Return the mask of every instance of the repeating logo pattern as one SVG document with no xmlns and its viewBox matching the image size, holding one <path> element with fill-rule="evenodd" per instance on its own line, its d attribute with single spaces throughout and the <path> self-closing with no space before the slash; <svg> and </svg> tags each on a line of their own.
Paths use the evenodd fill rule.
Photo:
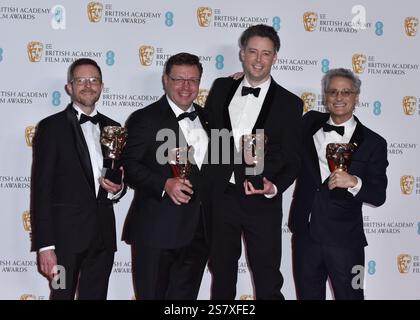
<svg viewBox="0 0 420 320">
<path fill-rule="evenodd" d="M 406 19 L 405 17 L 404 24 L 405 32 L 407 36 L 412 37 L 416 36 L 418 31 L 419 19 L 416 17 L 407 17 Z"/>
</svg>

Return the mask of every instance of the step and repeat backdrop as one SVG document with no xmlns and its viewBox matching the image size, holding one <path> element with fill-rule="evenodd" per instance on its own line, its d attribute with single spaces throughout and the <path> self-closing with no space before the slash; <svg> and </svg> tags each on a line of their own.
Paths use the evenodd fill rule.
<svg viewBox="0 0 420 320">
<path fill-rule="evenodd" d="M 419 166 L 420 80 L 420 35 L 418 29 L 420 14 L 420 2 L 411 0 L 390 1 L 378 0 L 339 1 L 331 0 L 308 1 L 261 0 L 257 2 L 206 0 L 161 1 L 109 0 L 98 1 L 66 0 L 59 2 L 48 0 L 1 0 L 0 7 L 0 102 L 2 118 L 0 141 L 0 201 L 1 205 L 0 240 L 0 299 L 48 299 L 49 290 L 47 281 L 37 272 L 36 257 L 30 250 L 31 229 L 30 220 L 30 173 L 32 158 L 32 138 L 38 120 L 64 109 L 70 100 L 64 89 L 67 69 L 71 62 L 80 57 L 94 58 L 101 66 L 105 85 L 102 96 L 97 105 L 99 111 L 123 123 L 132 112 L 157 100 L 163 93 L 161 77 L 164 64 L 169 56 L 184 50 L 200 56 L 204 71 L 197 102 L 203 104 L 214 79 L 240 70 L 238 39 L 244 29 L 254 24 L 264 23 L 275 27 L 281 39 L 281 48 L 271 72 L 275 80 L 305 101 L 305 110 L 322 110 L 320 83 L 323 74 L 331 68 L 342 67 L 352 69 L 362 79 L 362 90 L 356 114 L 363 123 L 386 138 L 389 158 L 387 202 L 380 208 L 364 207 L 364 223 L 369 245 L 366 249 L 365 288 L 366 299 L 420 299 L 420 170 Z M 108 294 L 108 299 L 133 299 L 130 246 L 119 241 Z M 284 195 L 283 240 L 283 255 L 281 269 L 286 280 L 283 289 L 286 299 L 296 299 L 291 267 L 290 233 L 287 223 L 292 187 Z M 253 290 L 245 254 L 239 260 L 237 299 L 253 299 Z M 118 238 L 133 194 L 131 190 L 116 207 Z M 199 299 L 208 299 L 212 276 L 206 269 L 199 295 Z"/>
</svg>

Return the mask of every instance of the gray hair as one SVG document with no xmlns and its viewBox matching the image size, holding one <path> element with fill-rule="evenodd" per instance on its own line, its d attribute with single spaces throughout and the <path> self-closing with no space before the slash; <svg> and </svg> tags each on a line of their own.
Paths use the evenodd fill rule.
<svg viewBox="0 0 420 320">
<path fill-rule="evenodd" d="M 354 90 L 356 94 L 360 94 L 361 88 L 361 81 L 358 76 L 355 75 L 351 70 L 343 68 L 338 68 L 334 69 L 330 69 L 323 77 L 321 82 L 322 88 L 323 102 L 325 106 L 326 91 L 328 90 L 331 80 L 335 77 L 341 77 L 349 79 L 352 83 L 353 90 Z"/>
</svg>

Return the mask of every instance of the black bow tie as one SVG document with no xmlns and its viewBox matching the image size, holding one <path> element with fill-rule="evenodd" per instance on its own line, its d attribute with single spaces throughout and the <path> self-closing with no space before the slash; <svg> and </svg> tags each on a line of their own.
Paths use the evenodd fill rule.
<svg viewBox="0 0 420 320">
<path fill-rule="evenodd" d="M 97 113 L 94 117 L 88 116 L 82 113 L 79 120 L 79 123 L 82 124 L 88 121 L 89 121 L 96 125 L 99 121 L 99 116 Z"/>
<path fill-rule="evenodd" d="M 260 92 L 261 88 L 257 87 L 257 88 L 248 87 L 244 86 L 242 88 L 241 95 L 244 96 L 249 94 L 253 94 L 256 97 L 258 97 Z"/>
<path fill-rule="evenodd" d="M 337 126 L 331 125 L 327 123 L 324 123 L 322 129 L 323 127 L 323 131 L 326 132 L 335 131 L 342 136 L 344 135 L 344 126 Z"/>
<path fill-rule="evenodd" d="M 194 120 L 197 116 L 197 111 L 194 111 L 190 112 L 185 112 L 181 114 L 177 117 L 178 122 L 179 121 L 183 120 L 183 119 L 188 117 L 191 121 L 195 121 Z"/>
</svg>

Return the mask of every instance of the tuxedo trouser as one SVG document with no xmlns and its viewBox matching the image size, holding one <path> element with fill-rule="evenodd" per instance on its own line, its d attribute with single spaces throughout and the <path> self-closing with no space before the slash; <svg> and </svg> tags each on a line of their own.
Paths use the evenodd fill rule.
<svg viewBox="0 0 420 320">
<path fill-rule="evenodd" d="M 58 287 L 56 290 L 51 282 L 51 294 L 50 298 L 53 300 L 74 300 L 77 291 L 77 298 L 80 300 L 105 300 L 107 296 L 109 278 L 112 270 L 114 258 L 114 252 L 106 250 L 104 246 L 100 233 L 96 232 L 89 247 L 86 250 L 79 253 L 69 252 L 60 248 L 56 248 L 55 252 L 57 256 L 57 263 L 65 268 L 65 283 L 58 283 Z"/>
<path fill-rule="evenodd" d="M 201 216 L 194 237 L 190 243 L 184 247 L 173 249 L 167 249 L 157 248 L 137 243 L 132 245 L 133 270 L 136 298 L 139 300 L 196 300 L 198 295 L 204 270 L 207 262 L 209 249 L 206 241 L 202 217 Z"/>
<path fill-rule="evenodd" d="M 305 300 L 326 300 L 326 281 L 329 277 L 334 298 L 338 300 L 363 300 L 364 296 L 363 286 L 364 266 L 364 247 L 345 248 L 320 244 L 311 239 L 309 235 L 297 237 L 294 234 L 292 239 L 293 267 L 296 289 L 298 299 Z"/>
<path fill-rule="evenodd" d="M 281 290 L 283 283 L 283 278 L 280 271 L 281 253 L 281 222 L 282 216 L 281 212 L 264 210 L 268 208 L 256 208 L 254 199 L 248 198 L 233 186 L 229 185 L 226 190 L 214 203 L 212 230 L 212 238 L 209 265 L 212 275 L 211 300 L 235 300 L 237 278 L 238 272 L 247 272 L 247 266 L 238 266 L 242 247 L 241 238 L 243 235 L 247 256 L 247 262 L 252 275 L 256 299 L 284 299 Z"/>
</svg>

